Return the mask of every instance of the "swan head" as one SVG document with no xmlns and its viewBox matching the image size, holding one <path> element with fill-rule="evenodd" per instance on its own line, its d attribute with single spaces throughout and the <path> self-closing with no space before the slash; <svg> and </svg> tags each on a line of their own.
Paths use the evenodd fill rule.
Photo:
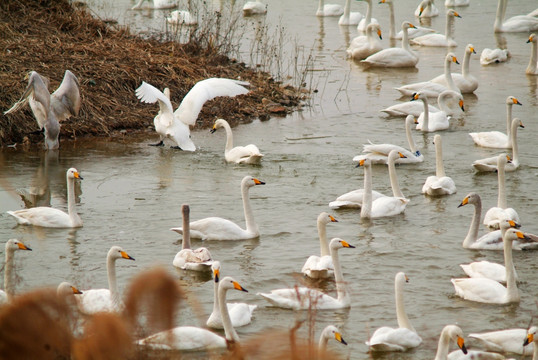
<svg viewBox="0 0 538 360">
<path fill-rule="evenodd" d="M 382 4 L 391 4 L 394 2 L 391 0 L 381 0 L 377 3 Z"/>
<path fill-rule="evenodd" d="M 535 341 L 534 340 L 538 331 L 538 327 L 534 326 L 533 326 L 527 331 L 527 335 L 524 341 L 523 346 L 526 346 L 531 343 Z"/>
<path fill-rule="evenodd" d="M 251 176 L 245 176 L 242 181 L 242 185 L 244 184 L 247 186 L 251 187 L 257 185 L 265 185 L 265 182 Z"/>
<path fill-rule="evenodd" d="M 407 21 L 404 21 L 402 24 L 402 30 L 406 30 L 410 28 L 416 28 L 416 26 L 415 26 L 411 23 Z"/>
<path fill-rule="evenodd" d="M 513 96 L 508 96 L 506 102 L 507 105 L 521 105 L 523 104 L 519 102 L 518 99 Z"/>
<path fill-rule="evenodd" d="M 220 273 L 220 262 L 218 261 L 214 261 L 212 264 L 211 268 L 213 273 L 214 281 L 216 283 L 220 282 L 219 281 Z"/>
<path fill-rule="evenodd" d="M 32 249 L 24 244 L 24 243 L 16 239 L 9 239 L 6 243 L 5 248 L 6 252 L 12 252 L 16 250 L 27 250 L 32 251 Z"/>
<path fill-rule="evenodd" d="M 530 240 L 530 238 L 521 231 L 513 228 L 509 228 L 506 232 L 503 238 L 503 241 L 507 241 L 511 242 L 517 240 Z"/>
<path fill-rule="evenodd" d="M 448 63 L 452 62 L 458 64 L 460 64 L 456 57 L 454 53 L 451 52 L 446 55 L 446 60 Z"/>
<path fill-rule="evenodd" d="M 422 93 L 420 92 L 416 92 L 415 94 L 414 92 L 410 101 L 412 101 L 419 100 L 421 97 Z"/>
<path fill-rule="evenodd" d="M 370 158 L 363 158 L 365 159 L 361 159 L 356 167 L 367 167 L 371 166 L 371 162 Z"/>
<path fill-rule="evenodd" d="M 217 119 L 214 124 L 211 130 L 210 129 L 210 133 L 214 133 L 217 129 L 223 127 L 225 123 L 226 125 L 227 123 L 227 121 L 223 119 Z"/>
<path fill-rule="evenodd" d="M 326 212 L 323 212 L 319 214 L 317 221 L 323 223 L 327 224 L 330 222 L 339 222 L 334 217 Z"/>
<path fill-rule="evenodd" d="M 388 161 L 393 161 L 400 158 L 408 158 L 400 152 L 396 150 L 391 150 L 388 156 Z"/>
<path fill-rule="evenodd" d="M 403 272 L 398 272 L 395 277 L 395 282 L 408 283 L 409 281 L 409 279 L 407 275 Z"/>
<path fill-rule="evenodd" d="M 381 40 L 382 40 L 382 34 L 380 25 L 375 23 L 371 23 L 367 26 L 366 31 L 368 33 L 372 33 L 370 34 L 376 33 Z"/>
<path fill-rule="evenodd" d="M 465 197 L 458 206 L 458 208 L 464 206 L 468 204 L 476 204 L 480 202 L 481 202 L 480 196 L 476 193 L 472 192 L 465 196 Z"/>
<path fill-rule="evenodd" d="M 467 354 L 467 350 L 465 346 L 463 335 L 463 332 L 459 326 L 455 325 L 447 325 L 443 328 L 442 332 L 441 337 L 448 336 L 449 339 L 455 341 L 458 346 L 462 351 L 465 354 Z"/>
<path fill-rule="evenodd" d="M 535 34 L 534 33 L 530 35 L 527 41 L 527 43 L 531 43 L 532 42 L 536 43 L 537 42 L 537 38 Z"/>
<path fill-rule="evenodd" d="M 334 339 L 339 342 L 345 345 L 347 345 L 347 343 L 343 338 L 339 330 L 336 326 L 332 325 L 328 325 L 323 331 L 321 336 L 326 339 Z"/>
<path fill-rule="evenodd" d="M 63 282 L 61 283 L 60 283 L 57 289 L 57 296 L 62 297 L 68 296 L 74 294 L 82 294 L 82 291 L 81 291 L 77 288 L 71 284 L 67 282 Z"/>
<path fill-rule="evenodd" d="M 519 229 L 521 226 L 522 225 L 518 223 L 511 219 L 507 217 L 503 217 L 500 221 L 499 225 L 501 230 L 505 230 L 511 228 Z"/>
<path fill-rule="evenodd" d="M 181 208 L 182 216 L 188 219 L 190 214 L 190 206 L 187 204 L 182 204 Z"/>
<path fill-rule="evenodd" d="M 71 168 L 67 170 L 67 178 L 70 179 L 74 179 L 74 178 L 78 179 L 83 180 L 83 179 L 80 174 L 76 168 Z"/>
<path fill-rule="evenodd" d="M 237 290 L 247 292 L 249 291 L 247 290 L 241 286 L 238 282 L 231 277 L 227 276 L 227 277 L 222 278 L 219 284 L 219 289 L 232 290 L 230 289 Z"/>
<path fill-rule="evenodd" d="M 447 12 L 447 16 L 451 16 L 461 18 L 461 17 L 455 10 L 451 9 L 450 8 Z"/>
<path fill-rule="evenodd" d="M 518 125 L 515 127 L 525 128 L 524 124 L 523 123 L 520 119 L 516 118 L 515 118 L 511 121 L 516 124 Z"/>
<path fill-rule="evenodd" d="M 476 54 L 476 52 L 474 46 L 472 44 L 468 44 L 465 49 L 466 53 L 469 53 Z"/>
<path fill-rule="evenodd" d="M 123 259 L 132 260 L 136 260 L 129 255 L 119 246 L 112 246 L 109 251 L 107 257 L 115 260 L 116 259 Z"/>
<path fill-rule="evenodd" d="M 355 248 L 355 246 L 351 245 L 347 242 L 344 240 L 340 238 L 333 238 L 330 242 L 329 246 L 331 247 L 329 248 L 336 250 L 342 248 Z"/>
</svg>

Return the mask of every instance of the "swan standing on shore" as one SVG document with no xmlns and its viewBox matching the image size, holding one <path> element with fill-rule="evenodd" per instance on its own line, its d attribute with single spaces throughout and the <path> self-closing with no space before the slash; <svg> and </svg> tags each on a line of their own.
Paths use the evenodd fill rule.
<svg viewBox="0 0 538 360">
<path fill-rule="evenodd" d="M 20 250 L 27 250 L 32 251 L 32 249 L 20 241 L 16 239 L 9 239 L 5 245 L 5 252 L 4 275 L 4 287 L 5 291 L 0 290 L 0 307 L 1 307 L 11 301 L 14 295 L 14 284 L 13 279 L 14 275 L 14 255 L 15 251 Z"/>
<path fill-rule="evenodd" d="M 320 256 L 312 255 L 308 258 L 302 268 L 301 272 L 308 277 L 315 279 L 324 279 L 332 276 L 332 273 L 334 269 L 330 253 L 329 244 L 326 233 L 326 225 L 331 222 L 338 222 L 334 217 L 326 212 L 319 213 L 317 220 L 317 225 L 320 248 Z"/>
<path fill-rule="evenodd" d="M 509 20 L 504 20 L 506 9 L 508 4 L 508 0 L 498 0 L 496 15 L 494 25 L 494 32 L 498 33 L 501 32 L 526 32 L 538 30 L 538 18 L 533 16 L 527 15 L 522 15 L 514 16 L 508 19 Z"/>
<path fill-rule="evenodd" d="M 73 228 L 82 227 L 83 223 L 76 211 L 75 200 L 75 179 L 83 179 L 75 168 L 71 168 L 66 171 L 67 185 L 67 191 L 68 213 L 66 213 L 61 210 L 49 207 L 37 207 L 13 211 L 7 211 L 7 213 L 15 217 L 18 223 L 24 225 L 29 225 L 54 228 Z"/>
<path fill-rule="evenodd" d="M 371 66 L 386 67 L 415 67 L 419 60 L 418 55 L 410 49 L 407 31 L 410 28 L 414 28 L 416 26 L 406 21 L 402 23 L 403 37 L 401 48 L 393 47 L 382 50 L 370 56 L 360 62 Z"/>
<path fill-rule="evenodd" d="M 451 77 L 454 82 L 462 94 L 473 93 L 478 87 L 478 80 L 472 75 L 471 75 L 469 70 L 471 54 L 476 54 L 473 44 L 468 44 L 465 49 L 465 52 L 462 65 L 462 70 L 461 74 L 457 73 L 451 73 Z M 437 83 L 448 87 L 447 78 L 445 74 L 442 74 L 430 80 L 434 83 Z"/>
<path fill-rule="evenodd" d="M 403 287 L 405 283 L 409 281 L 408 277 L 402 272 L 398 272 L 395 278 L 395 299 L 398 328 L 382 327 L 377 329 L 366 343 L 369 347 L 371 351 L 404 351 L 419 346 L 423 341 L 411 324 L 405 311 L 403 293 Z"/>
<path fill-rule="evenodd" d="M 170 99 L 169 89 L 162 92 L 153 86 L 145 82 L 134 92 L 141 102 L 150 103 L 159 102 L 160 110 L 154 119 L 155 130 L 160 135 L 160 141 L 153 146 L 163 146 L 165 137 L 169 139 L 174 143 L 176 148 L 187 151 L 195 151 L 196 148 L 190 137 L 190 126 L 194 126 L 201 110 L 205 102 L 217 97 L 223 96 L 234 97 L 238 95 L 246 94 L 250 91 L 245 88 L 250 83 L 224 78 L 210 78 L 197 82 L 185 96 L 174 113 Z"/>
<path fill-rule="evenodd" d="M 531 75 L 538 75 L 538 48 L 537 43 L 538 39 L 536 35 L 535 34 L 531 34 L 528 39 L 527 42 L 532 44 L 531 49 L 531 54 L 528 66 L 526 69 L 526 74 Z"/>
<path fill-rule="evenodd" d="M 245 240 L 259 237 L 259 230 L 254 218 L 249 197 L 249 189 L 254 186 L 259 185 L 264 185 L 265 183 L 251 176 L 245 176 L 241 182 L 241 190 L 246 227 L 246 229 L 243 229 L 232 221 L 218 217 L 210 217 L 195 221 L 190 223 L 190 232 L 191 238 L 206 240 Z M 175 231 L 182 234 L 183 228 L 171 228 L 170 230 Z"/>
<path fill-rule="evenodd" d="M 441 136 L 437 133 L 434 137 L 435 150 L 436 154 L 436 176 L 429 176 L 426 180 L 422 188 L 422 193 L 432 196 L 438 196 L 454 194 L 457 190 L 454 181 L 450 177 L 446 176 L 443 163 L 442 144 Z"/>
<path fill-rule="evenodd" d="M 434 360 L 447 360 L 448 353 L 449 351 L 450 341 L 454 341 L 458 346 L 464 354 L 467 354 L 467 350 L 464 343 L 463 332 L 459 326 L 455 325 L 446 325 L 443 329 L 440 336 L 437 349 L 436 355 Z"/>
<path fill-rule="evenodd" d="M 107 263 L 106 265 L 109 289 L 95 289 L 85 290 L 81 295 L 76 295 L 79 301 L 79 308 L 82 313 L 91 315 L 100 312 L 116 312 L 121 310 L 123 305 L 117 285 L 116 270 L 115 265 L 117 259 L 136 260 L 129 255 L 119 246 L 112 246 L 107 254 Z"/>
<path fill-rule="evenodd" d="M 359 12 L 351 12 L 351 0 L 346 0 L 344 8 L 344 12 L 342 16 L 340 18 L 338 24 L 343 26 L 350 25 L 358 25 L 361 20 L 364 16 Z"/>
<path fill-rule="evenodd" d="M 48 89 L 49 81 L 33 70 L 29 74 L 28 85 L 19 101 L 13 105 L 10 109 L 4 112 L 5 115 L 12 113 L 23 107 L 28 102 L 33 114 L 37 121 L 40 130 L 44 129 L 45 143 L 45 149 L 53 150 L 59 148 L 59 144 L 60 122 L 72 116 L 77 116 L 81 106 L 80 87 L 77 77 L 70 71 L 66 69 L 62 82 L 55 92 L 51 95 Z"/>
<path fill-rule="evenodd" d="M 389 39 L 403 39 L 403 30 L 399 31 L 396 35 L 395 28 L 395 21 L 393 0 L 382 0 L 378 3 L 383 3 L 388 4 L 389 8 Z M 418 36 L 436 32 L 435 30 L 428 28 L 417 26 L 418 27 L 408 29 L 408 39 L 412 39 Z"/>
<path fill-rule="evenodd" d="M 189 219 L 190 209 L 189 205 L 184 204 L 181 208 L 183 225 L 182 230 L 183 237 L 182 246 L 182 250 L 177 253 L 174 258 L 173 263 L 174 266 L 185 270 L 202 271 L 210 271 L 213 262 L 211 254 L 207 248 L 201 247 L 194 250 L 191 249 L 190 234 L 190 221 Z"/>
<path fill-rule="evenodd" d="M 316 10 L 316 16 L 322 17 L 337 16 L 341 16 L 344 12 L 344 8 L 339 4 L 324 4 L 324 0 L 319 0 L 317 12 Z"/>
<path fill-rule="evenodd" d="M 463 96 L 458 92 L 451 90 L 444 90 L 437 98 L 438 107 L 428 104 L 429 113 L 433 113 L 443 111 L 448 115 L 453 116 L 460 116 L 464 112 Z M 393 116 L 406 116 L 411 115 L 417 119 L 424 111 L 424 107 L 423 104 L 413 101 L 407 101 L 396 104 L 384 109 L 379 110 Z M 418 124 L 417 120 L 414 124 Z"/>
<path fill-rule="evenodd" d="M 352 41 L 346 52 L 348 56 L 356 60 L 361 60 L 383 49 L 383 46 L 380 40 L 382 39 L 381 29 L 379 25 L 372 23 L 367 26 L 366 35 L 362 35 L 355 38 Z"/>
<path fill-rule="evenodd" d="M 329 247 L 334 267 L 334 273 L 336 285 L 337 298 L 332 297 L 318 290 L 305 287 L 298 287 L 272 290 L 270 293 L 257 293 L 262 297 L 275 306 L 288 309 L 299 310 L 313 310 L 336 309 L 347 308 L 351 306 L 349 291 L 343 277 L 343 274 L 337 251 L 342 248 L 356 248 L 340 238 L 333 238 L 330 243 Z"/>
<path fill-rule="evenodd" d="M 462 18 L 457 12 L 452 9 L 448 9 L 446 15 L 446 21 L 445 34 L 438 34 L 436 33 L 423 35 L 415 38 L 411 40 L 411 44 L 423 46 L 438 47 L 453 47 L 458 46 L 456 42 L 453 35 L 454 27 L 454 17 Z"/>
<path fill-rule="evenodd" d="M 226 134 L 225 157 L 226 162 L 231 162 L 239 164 L 259 164 L 263 156 L 256 145 L 252 144 L 244 146 L 233 146 L 233 135 L 232 130 L 229 124 L 226 120 L 222 119 L 217 119 L 215 122 L 210 132 L 213 133 L 219 128 L 224 127 Z"/>
</svg>

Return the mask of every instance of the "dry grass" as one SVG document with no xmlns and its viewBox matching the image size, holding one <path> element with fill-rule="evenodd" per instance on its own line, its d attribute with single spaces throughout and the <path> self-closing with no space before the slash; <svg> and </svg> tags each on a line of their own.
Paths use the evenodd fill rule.
<svg viewBox="0 0 538 360">
<path fill-rule="evenodd" d="M 2 111 L 9 109 L 19 98 L 27 85 L 24 75 L 33 70 L 50 79 L 50 91 L 57 88 L 67 68 L 79 78 L 83 102 L 79 116 L 70 118 L 62 123 L 61 139 L 87 135 L 113 135 L 116 130 L 146 130 L 151 127 L 158 107 L 141 104 L 133 92 L 144 80 L 160 88 L 170 87 L 173 103 L 177 106 L 182 98 L 197 81 L 210 77 L 238 78 L 251 82 L 251 93 L 235 98 L 219 98 L 211 101 L 203 108 L 196 127 L 206 128 L 218 117 L 225 117 L 233 126 L 240 122 L 248 122 L 255 118 L 267 119 L 271 114 L 285 114 L 300 105 L 301 93 L 274 81 L 269 74 L 254 71 L 222 54 L 222 47 L 212 47 L 210 41 L 203 41 L 203 46 L 199 45 L 195 38 L 185 45 L 170 41 L 161 42 L 157 39 L 143 39 L 121 26 L 108 25 L 92 16 L 89 11 L 80 5 L 73 7 L 65 0 L 3 0 L 0 4 L 0 107 Z M 28 135 L 38 128 L 30 110 L 27 106 L 25 110 L 6 116 L 0 114 L 0 146 L 22 141 L 27 135 L 32 142 L 42 141 L 42 135 Z M 199 36 L 208 37 L 205 32 Z"/>
</svg>

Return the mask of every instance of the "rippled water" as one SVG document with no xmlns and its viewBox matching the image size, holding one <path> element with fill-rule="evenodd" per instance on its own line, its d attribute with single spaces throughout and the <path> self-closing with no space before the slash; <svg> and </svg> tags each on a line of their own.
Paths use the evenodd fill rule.
<svg viewBox="0 0 538 360">
<path fill-rule="evenodd" d="M 394 87 L 431 78 L 443 72 L 444 48 L 416 48 L 421 58 L 416 70 L 367 70 L 345 58 L 345 49 L 357 30 L 337 25 L 338 18 L 316 18 L 317 1 L 271 1 L 266 24 L 280 24 L 307 50 L 314 46 L 315 62 L 311 85 L 319 90 L 305 110 L 263 122 L 257 121 L 233 129 L 236 144 L 256 143 L 265 156 L 261 167 L 227 165 L 223 160 L 224 132 L 194 131 L 192 137 L 200 151 L 190 153 L 146 146 L 157 138 L 81 139 L 75 142 L 62 142 L 60 153 L 45 154 L 36 146 L 27 151 L 9 148 L 0 151 L 0 237 L 5 240 L 16 237 L 29 244 L 35 251 L 16 255 L 19 292 L 68 280 L 81 288 L 106 287 L 105 255 L 112 244 L 120 244 L 136 261 L 116 264 L 121 290 L 141 270 L 160 264 L 169 267 L 188 288 L 189 298 L 198 300 L 208 315 L 212 307 L 212 283 L 206 278 L 178 272 L 170 265 L 180 246 L 180 237 L 167 229 L 180 224 L 180 204 L 191 204 L 191 220 L 216 215 L 244 224 L 239 183 L 247 173 L 262 179 L 267 185 L 251 188 L 252 207 L 262 236 L 252 241 L 206 242 L 214 257 L 223 263 L 222 274 L 233 275 L 250 293 L 229 293 L 229 299 L 258 304 L 253 323 L 237 330 L 242 339 L 268 329 L 287 329 L 305 314 L 270 307 L 254 294 L 300 282 L 300 270 L 308 255 L 319 253 L 315 219 L 338 195 L 363 186 L 363 173 L 351 160 L 368 140 L 406 145 L 403 119 L 384 116 L 378 110 L 402 100 Z M 405 271 L 411 279 L 405 288 L 406 307 L 410 320 L 425 342 L 409 353 L 374 355 L 384 359 L 433 359 L 442 326 L 457 322 L 466 333 L 525 326 L 537 312 L 536 252 L 514 252 L 522 303 L 508 306 L 484 305 L 455 298 L 451 278 L 464 276 L 458 264 L 485 259 L 502 263 L 502 252 L 464 250 L 461 245 L 470 224 L 472 207 L 456 208 L 470 190 L 481 194 L 485 209 L 497 204 L 497 175 L 475 175 L 471 161 L 500 152 L 474 146 L 468 132 L 479 130 L 505 130 L 505 98 L 514 94 L 524 106 L 514 108 L 514 116 L 521 118 L 527 127 L 518 132 L 521 164 L 519 171 L 507 174 L 508 203 L 518 211 L 525 230 L 536 234 L 538 158 L 534 150 L 537 127 L 537 77 L 524 74 L 530 55 L 527 33 L 501 35 L 512 55 L 510 62 L 483 68 L 475 55 L 471 61 L 471 71 L 481 83 L 474 95 L 465 95 L 466 115 L 442 133 L 446 174 L 456 180 L 457 194 L 440 198 L 428 198 L 419 193 L 425 179 L 435 171 L 433 134 L 412 133 L 426 159 L 422 164 L 399 166 L 397 170 L 402 192 L 411 200 L 404 215 L 362 222 L 357 211 L 330 211 L 340 222 L 328 225 L 328 236 L 346 239 L 357 248 L 339 251 L 345 277 L 351 291 L 352 306 L 350 310 L 318 312 L 315 335 L 330 322 L 340 327 L 349 346 L 330 344 L 331 348 L 350 359 L 369 359 L 365 342 L 378 326 L 396 326 L 392 280 L 397 271 Z M 74 165 L 83 175 L 77 206 L 85 227 L 74 231 L 15 226 L 15 222 L 5 211 L 25 207 L 13 190 L 37 187 L 54 207 L 66 207 L 65 170 Z M 458 9 L 463 19 L 456 19 L 455 38 L 459 45 L 454 50 L 461 62 L 466 43 L 473 43 L 479 55 L 484 47 L 495 47 L 497 41 L 492 30 L 496 5 L 494 1 L 472 1 L 471 6 Z M 99 15 L 154 28 L 162 26 L 163 12 L 132 12 L 128 1 L 113 5 L 91 4 Z M 391 192 L 385 166 L 374 166 L 374 189 Z M 396 23 L 412 18 L 415 1 L 396 1 Z M 525 14 L 537 6 L 533 0 L 513 1 L 507 15 Z M 387 7 L 374 4 L 374 14 L 388 37 Z M 205 323 L 184 314 L 177 323 L 193 325 Z M 441 16 L 430 21 L 433 28 L 444 31 L 445 17 Z M 354 10 L 365 12 L 366 4 L 353 2 Z M 322 286 L 335 295 L 333 282 Z M 255 19 L 247 19 L 246 24 L 255 24 Z M 442 0 L 437 5 L 443 11 Z"/>
</svg>

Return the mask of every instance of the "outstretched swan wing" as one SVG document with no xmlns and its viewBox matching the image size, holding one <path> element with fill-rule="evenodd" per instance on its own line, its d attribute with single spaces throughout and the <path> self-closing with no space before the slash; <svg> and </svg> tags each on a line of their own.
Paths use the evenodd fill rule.
<svg viewBox="0 0 538 360">
<path fill-rule="evenodd" d="M 42 104 L 45 109 L 49 109 L 50 103 L 50 93 L 48 90 L 48 81 L 36 72 L 32 71 L 30 74 L 27 88 L 25 90 L 20 100 L 16 103 L 8 110 L 3 113 L 6 115 L 12 113 L 16 111 L 25 105 L 27 101 L 29 96 L 33 94 L 34 100 Z"/>
<path fill-rule="evenodd" d="M 138 98 L 143 102 L 148 103 L 152 103 L 159 102 L 160 110 L 161 114 L 173 114 L 173 108 L 169 98 L 165 94 L 155 87 L 145 82 L 143 82 L 141 86 L 136 89 L 135 93 Z M 163 119 L 168 119 L 169 123 L 164 125 L 168 126 L 172 125 L 173 116 L 164 116 Z"/>
</svg>

